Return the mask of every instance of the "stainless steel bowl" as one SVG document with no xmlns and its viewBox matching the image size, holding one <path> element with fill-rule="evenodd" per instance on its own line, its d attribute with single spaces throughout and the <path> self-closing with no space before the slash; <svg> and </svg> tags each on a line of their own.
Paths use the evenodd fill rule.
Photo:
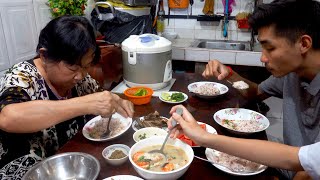
<svg viewBox="0 0 320 180">
<path fill-rule="evenodd" d="M 68 179 L 85 180 L 95 180 L 100 172 L 100 163 L 96 158 L 91 155 L 85 153 L 75 152 L 70 152 L 68 153 L 64 153 L 52 156 L 40 162 L 33 167 L 24 175 L 23 180 L 64 180 Z"/>
</svg>

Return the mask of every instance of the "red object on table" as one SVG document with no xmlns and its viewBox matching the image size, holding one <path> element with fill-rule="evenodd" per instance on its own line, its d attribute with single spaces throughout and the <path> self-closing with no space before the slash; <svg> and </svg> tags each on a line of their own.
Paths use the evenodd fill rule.
<svg viewBox="0 0 320 180">
<path fill-rule="evenodd" d="M 238 28 L 241 29 L 249 29 L 250 27 L 248 23 L 248 19 L 240 19 L 242 20 L 237 20 Z"/>
<path fill-rule="evenodd" d="M 197 144 L 187 136 L 183 134 L 182 134 L 178 136 L 178 140 L 179 139 L 191 146 L 197 146 Z M 206 124 L 200 124 L 200 127 L 205 130 L 206 130 Z"/>
</svg>

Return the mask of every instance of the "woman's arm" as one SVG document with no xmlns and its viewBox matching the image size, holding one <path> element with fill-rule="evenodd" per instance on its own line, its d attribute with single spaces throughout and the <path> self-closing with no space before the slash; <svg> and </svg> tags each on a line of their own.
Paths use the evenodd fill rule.
<svg viewBox="0 0 320 180">
<path fill-rule="evenodd" d="M 107 117 L 116 111 L 125 117 L 133 117 L 133 104 L 129 101 L 121 99 L 120 97 L 107 91 L 103 91 L 87 95 L 66 100 L 59 100 L 55 101 L 49 100 L 37 100 L 10 104 L 4 107 L 0 113 L 0 129 L 8 132 L 21 133 L 27 133 L 36 132 L 54 125 L 81 115 L 91 114 L 100 115 L 103 117 Z"/>
<path fill-rule="evenodd" d="M 79 102 L 77 98 L 72 98 L 74 99 L 53 101 L 51 100 L 37 100 L 19 103 L 10 104 L 4 107 L 0 113 L 0 129 L 1 129 L 7 132 L 22 133 L 27 133 L 36 132 L 54 125 L 81 115 L 87 114 L 87 108 L 85 104 Z"/>
</svg>

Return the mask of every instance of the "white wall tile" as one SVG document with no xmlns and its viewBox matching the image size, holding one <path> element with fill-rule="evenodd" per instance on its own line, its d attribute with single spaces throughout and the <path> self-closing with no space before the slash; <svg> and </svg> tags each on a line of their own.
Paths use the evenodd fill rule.
<svg viewBox="0 0 320 180">
<path fill-rule="evenodd" d="M 215 30 L 219 27 L 219 22 L 215 21 L 196 21 L 195 25 L 195 29 Z"/>
<path fill-rule="evenodd" d="M 174 12 L 175 15 L 188 15 L 188 11 L 189 13 L 188 8 L 184 9 L 171 9 L 171 12 Z"/>
<path fill-rule="evenodd" d="M 234 52 L 227 51 L 229 52 L 221 51 L 210 51 L 210 60 L 216 59 L 220 61 L 221 63 L 226 64 L 235 64 L 235 59 L 236 53 Z"/>
<path fill-rule="evenodd" d="M 195 29 L 196 19 L 175 19 L 175 28 L 179 28 L 190 29 Z"/>
<path fill-rule="evenodd" d="M 175 19 L 167 19 L 167 18 L 163 21 L 165 22 L 164 26 L 165 24 L 165 29 L 170 28 L 168 29 L 172 28 L 175 28 Z"/>
<path fill-rule="evenodd" d="M 236 64 L 239 65 L 257 66 L 262 66 L 262 64 L 260 60 L 261 53 L 245 52 L 237 52 L 236 55 Z"/>
<path fill-rule="evenodd" d="M 173 48 L 172 51 L 172 59 L 175 60 L 184 60 L 185 58 L 185 51 L 186 50 L 182 49 Z"/>
<path fill-rule="evenodd" d="M 237 40 L 240 41 L 250 41 L 251 37 L 251 32 L 245 31 L 238 31 L 238 33 Z"/>
<path fill-rule="evenodd" d="M 187 49 L 189 50 L 185 50 L 185 60 L 195 61 L 200 62 L 208 62 L 209 58 L 209 51 L 205 50 L 191 50 Z"/>
<path fill-rule="evenodd" d="M 228 40 L 237 41 L 238 37 L 238 31 L 228 31 L 228 38 L 227 36 Z"/>
<path fill-rule="evenodd" d="M 195 30 L 195 39 L 204 39 L 215 40 L 216 38 L 215 34 L 216 36 L 216 34 L 215 30 Z"/>
<path fill-rule="evenodd" d="M 237 26 L 237 22 L 233 20 L 230 20 L 228 24 L 228 30 L 234 31 L 238 30 Z"/>
</svg>

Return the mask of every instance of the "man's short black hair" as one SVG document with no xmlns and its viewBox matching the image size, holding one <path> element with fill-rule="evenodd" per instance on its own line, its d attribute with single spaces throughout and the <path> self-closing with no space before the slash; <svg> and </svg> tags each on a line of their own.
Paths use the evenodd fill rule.
<svg viewBox="0 0 320 180">
<path fill-rule="evenodd" d="M 41 30 L 39 38 L 39 42 L 37 46 L 37 53 L 40 54 L 40 48 L 44 48 L 47 50 L 42 54 L 51 61 L 58 62 L 63 61 L 70 65 L 81 65 L 81 59 L 90 49 L 94 51 L 94 56 L 92 64 L 96 64 L 100 58 L 100 50 L 96 43 L 95 31 L 93 27 L 90 23 L 85 17 L 77 16 L 62 16 L 52 20 Z"/>
<path fill-rule="evenodd" d="M 295 43 L 303 34 L 309 35 L 312 39 L 312 47 L 315 49 L 320 49 L 320 2 L 313 0 L 276 0 L 269 4 L 262 4 L 256 7 L 253 13 L 249 18 L 249 23 L 255 32 L 256 31 L 263 27 L 272 26 L 273 24 L 276 36 L 288 38 L 289 42 Z"/>
</svg>

